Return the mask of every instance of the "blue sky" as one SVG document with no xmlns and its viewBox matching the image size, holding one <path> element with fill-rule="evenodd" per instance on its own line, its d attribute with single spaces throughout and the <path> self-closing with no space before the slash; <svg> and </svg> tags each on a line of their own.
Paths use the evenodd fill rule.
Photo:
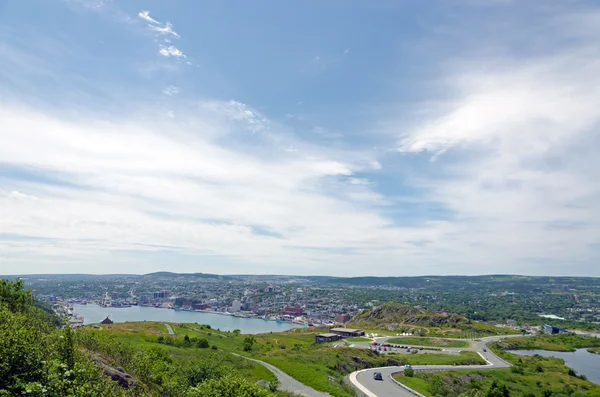
<svg viewBox="0 0 600 397">
<path fill-rule="evenodd" d="M 0 0 L 0 273 L 143 273 L 161 270 L 185 272 L 349 275 L 489 274 L 576 275 L 600 276 L 600 163 L 597 156 L 600 140 L 600 6 L 595 1 L 485 1 L 469 0 L 350 2 L 345 1 L 241 2 L 66 0 Z"/>
</svg>

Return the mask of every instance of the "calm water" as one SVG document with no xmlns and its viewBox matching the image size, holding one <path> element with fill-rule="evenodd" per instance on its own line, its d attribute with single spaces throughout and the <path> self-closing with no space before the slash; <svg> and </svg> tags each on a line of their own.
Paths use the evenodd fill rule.
<svg viewBox="0 0 600 397">
<path fill-rule="evenodd" d="M 212 328 L 227 331 L 231 331 L 235 329 L 240 329 L 242 333 L 254 334 L 272 332 L 281 332 L 298 326 L 287 323 L 278 323 L 274 321 L 267 321 L 260 319 L 244 318 L 200 312 L 180 311 L 176 311 L 171 309 L 135 306 L 127 308 L 107 308 L 90 304 L 84 305 L 74 304 L 74 311 L 84 318 L 84 324 L 89 324 L 98 323 L 103 320 L 108 316 L 116 323 L 143 321 L 159 321 L 179 323 L 188 323 L 209 324 Z"/>
<path fill-rule="evenodd" d="M 600 355 L 587 352 L 587 349 L 579 349 L 574 352 L 557 352 L 542 350 L 515 350 L 510 352 L 518 355 L 531 356 L 538 354 L 545 357 L 555 357 L 565 360 L 565 365 L 573 369 L 579 374 L 584 374 L 591 381 L 600 385 Z"/>
</svg>

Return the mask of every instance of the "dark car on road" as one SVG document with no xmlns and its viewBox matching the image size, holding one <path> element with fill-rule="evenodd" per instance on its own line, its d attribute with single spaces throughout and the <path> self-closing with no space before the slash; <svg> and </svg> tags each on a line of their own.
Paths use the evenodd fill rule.
<svg viewBox="0 0 600 397">
<path fill-rule="evenodd" d="M 373 375 L 374 380 L 383 380 L 383 376 L 382 376 L 381 372 L 375 372 Z"/>
</svg>

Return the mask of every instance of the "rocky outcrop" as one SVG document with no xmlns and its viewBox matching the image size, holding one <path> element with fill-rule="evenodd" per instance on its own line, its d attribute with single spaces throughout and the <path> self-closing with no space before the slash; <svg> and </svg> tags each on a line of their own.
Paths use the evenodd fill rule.
<svg viewBox="0 0 600 397">
<path fill-rule="evenodd" d="M 449 313 L 440 314 L 429 312 L 421 308 L 392 302 L 381 305 L 375 309 L 361 313 L 354 317 L 347 325 L 357 327 L 385 329 L 392 331 L 405 331 L 415 333 L 426 332 L 425 327 L 464 327 L 470 325 L 470 320 L 463 316 Z"/>
<path fill-rule="evenodd" d="M 113 380 L 118 382 L 123 388 L 128 389 L 136 386 L 135 380 L 120 367 L 114 367 L 110 366 L 102 356 L 98 354 L 94 354 L 91 358 L 92 361 L 100 367 L 102 368 L 106 375 L 110 377 Z"/>
</svg>

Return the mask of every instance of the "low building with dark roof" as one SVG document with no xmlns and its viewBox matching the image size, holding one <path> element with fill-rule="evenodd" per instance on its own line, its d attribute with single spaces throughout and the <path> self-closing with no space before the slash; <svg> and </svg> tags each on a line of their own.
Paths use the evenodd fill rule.
<svg viewBox="0 0 600 397">
<path fill-rule="evenodd" d="M 101 322 L 100 323 L 100 324 L 107 325 L 113 324 L 113 322 L 107 315 L 106 319 L 105 319 Z"/>
<path fill-rule="evenodd" d="M 365 332 L 364 331 L 359 329 L 339 328 L 331 328 L 330 332 L 338 335 L 343 338 L 348 337 L 357 337 L 364 336 Z"/>
<path fill-rule="evenodd" d="M 341 336 L 335 333 L 323 333 L 321 334 L 316 334 L 315 337 L 315 343 L 322 343 L 335 341 L 341 339 Z"/>
</svg>

